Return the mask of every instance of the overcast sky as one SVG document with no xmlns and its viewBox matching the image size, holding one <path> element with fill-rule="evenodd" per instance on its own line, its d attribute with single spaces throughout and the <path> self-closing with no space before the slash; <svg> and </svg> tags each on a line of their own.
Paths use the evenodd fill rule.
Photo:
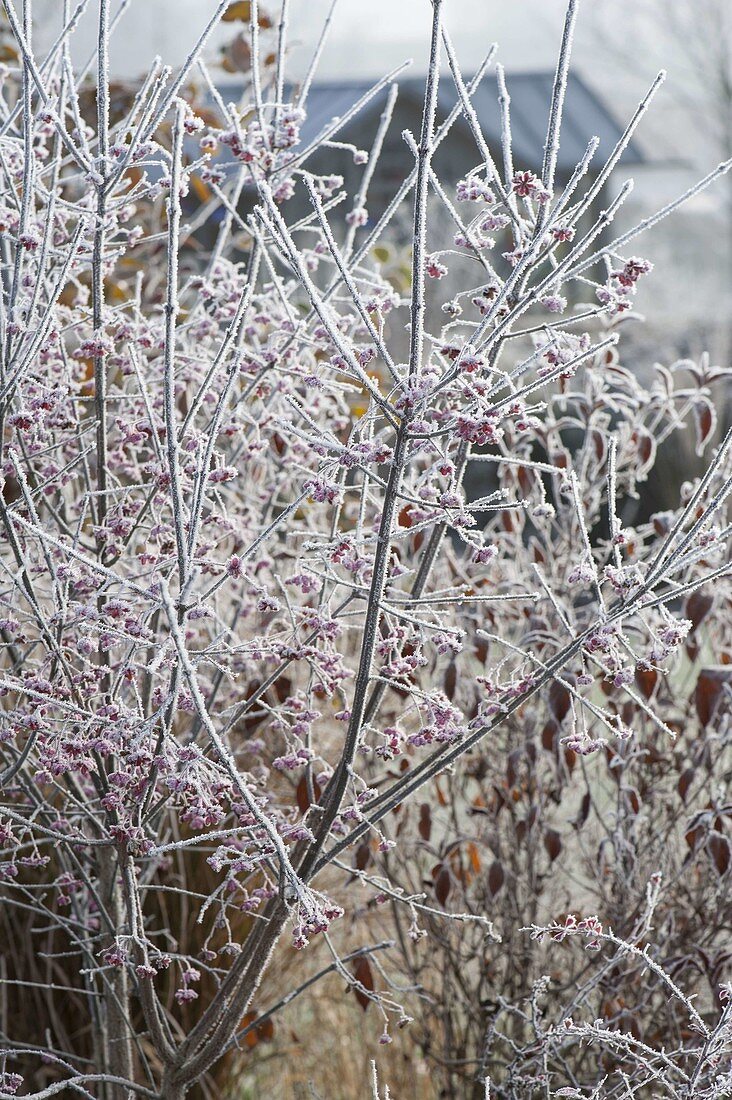
<svg viewBox="0 0 732 1100">
<path fill-rule="evenodd" d="M 673 97 L 674 81 L 683 88 L 689 81 L 688 64 L 678 46 L 663 36 L 668 14 L 663 2 L 676 4 L 674 11 L 684 10 L 687 0 L 582 0 L 573 55 L 573 70 L 584 77 L 619 119 L 627 115 L 663 63 L 670 70 L 668 87 L 658 101 L 649 124 L 654 155 L 674 156 L 682 143 L 688 148 L 697 137 L 692 119 L 683 143 L 679 140 L 677 112 L 679 97 Z M 430 0 L 337 0 L 333 23 L 318 71 L 320 79 L 376 78 L 408 59 L 413 59 L 412 74 L 424 73 L 427 61 L 431 16 Z M 554 69 L 567 0 L 443 0 L 444 19 L 454 41 L 463 70 L 468 74 L 477 67 L 493 41 L 500 43 L 498 56 L 508 71 Z M 114 75 L 135 78 L 145 72 L 156 55 L 173 67 L 180 65 L 216 9 L 219 0 L 131 0 L 112 41 L 111 64 Z M 297 78 L 305 71 L 332 0 L 290 0 L 290 77 Z M 34 0 L 34 17 L 39 53 L 55 39 L 62 7 L 61 0 Z M 75 35 L 74 60 L 83 63 L 94 50 L 98 0 L 89 0 L 88 11 Z M 236 33 L 237 24 L 227 24 L 214 36 L 207 57 L 215 59 L 220 42 Z M 260 0 L 261 10 L 277 14 L 281 0 Z M 112 11 L 120 0 L 112 0 Z"/>
<path fill-rule="evenodd" d="M 334 79 L 350 76 L 377 76 L 408 58 L 413 58 L 416 71 L 424 71 L 427 56 L 431 11 L 429 0 L 339 0 L 320 70 L 321 78 Z M 466 71 L 475 68 L 493 40 L 501 43 L 501 55 L 507 68 L 547 68 L 555 56 L 566 0 L 449 0 L 444 5 L 445 20 Z M 131 76 L 143 72 L 157 53 L 168 64 L 180 64 L 217 5 L 215 0 L 132 0 L 112 43 L 112 66 L 118 75 Z M 305 68 L 331 0 L 291 0 L 292 73 Z M 34 11 L 41 31 L 40 42 L 46 44 L 61 10 L 60 0 L 35 0 Z M 76 37 L 79 55 L 93 48 L 96 5 L 93 1 Z M 606 0 L 589 0 L 590 7 Z M 584 52 L 580 35 L 578 49 Z M 280 7 L 273 2 L 268 10 Z"/>
</svg>

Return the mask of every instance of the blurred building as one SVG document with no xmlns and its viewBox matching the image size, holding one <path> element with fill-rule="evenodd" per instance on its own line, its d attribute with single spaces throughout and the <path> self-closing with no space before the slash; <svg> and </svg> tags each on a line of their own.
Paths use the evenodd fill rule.
<svg viewBox="0 0 732 1100">
<path fill-rule="evenodd" d="M 570 177 L 593 135 L 601 140 L 589 174 L 590 180 L 621 138 L 622 128 L 603 102 L 578 75 L 572 73 L 567 88 L 562 139 L 557 167 L 557 183 L 560 188 Z M 367 204 L 372 220 L 380 215 L 415 162 L 402 135 L 406 129 L 418 139 L 424 98 L 424 78 L 402 74 L 398 81 L 398 97 Z M 515 170 L 540 170 L 553 82 L 552 71 L 513 73 L 510 83 L 510 110 Z M 344 117 L 371 88 L 371 81 L 341 80 L 314 84 L 307 101 L 308 114 L 301 137 L 305 145 L 316 138 L 334 117 Z M 479 158 L 471 128 L 461 113 L 435 154 L 433 165 L 440 179 L 451 184 L 475 169 Z M 489 73 L 471 98 L 481 129 L 496 164 L 502 166 L 501 117 L 495 77 Z M 337 138 L 368 150 L 373 142 L 386 98 L 386 91 L 372 99 L 339 133 Z M 350 193 L 357 187 L 362 170 L 356 167 L 352 156 L 342 150 L 327 149 L 308 161 L 312 170 L 342 174 Z M 451 113 L 459 98 L 449 72 L 441 77 L 438 94 L 437 125 Z M 643 164 L 645 158 L 636 143 L 630 143 L 622 161 L 627 166 Z"/>
<path fill-rule="evenodd" d="M 732 2 L 726 0 L 619 0 L 587 0 L 580 7 L 560 164 L 564 176 L 594 133 L 602 140 L 597 164 L 661 67 L 669 70 L 668 78 L 610 186 L 616 190 L 631 175 L 636 186 L 616 224 L 624 230 L 675 198 L 732 152 Z M 635 242 L 632 250 L 654 261 L 657 270 L 638 292 L 638 308 L 649 316 L 649 340 L 692 355 L 709 343 L 721 354 L 727 354 L 732 326 L 732 179 L 728 176 Z M 369 205 L 375 210 L 403 169 L 401 129 L 416 130 L 428 49 L 431 7 L 426 0 L 338 0 L 312 92 L 309 135 L 326 119 L 343 112 L 363 88 L 409 57 L 414 63 L 400 79 L 401 96 L 375 188 L 382 189 Z M 494 40 L 506 70 L 521 166 L 534 167 L 543 147 L 550 82 L 561 37 L 566 0 L 444 0 L 444 17 L 465 73 L 475 72 Z M 130 0 L 111 42 L 111 70 L 122 78 L 138 78 L 157 54 L 174 67 L 182 62 L 217 6 L 217 0 Z M 290 0 L 290 77 L 297 81 L 306 71 L 333 0 Z M 35 44 L 39 53 L 54 40 L 63 8 L 58 0 L 34 0 Z M 466 126 L 461 125 L 439 155 L 453 179 L 477 157 Z M 475 100 L 490 143 L 495 146 L 497 111 L 494 80 L 489 76 Z M 75 59 L 84 63 L 94 53 L 96 0 L 91 1 L 75 35 Z M 373 103 L 350 138 L 367 148 L 380 110 Z M 206 54 L 213 61 L 238 28 L 230 22 L 213 35 Z M 447 73 L 441 83 L 441 111 L 450 110 L 451 80 Z M 270 11 L 276 24 L 280 0 L 260 0 L 260 11 Z M 349 174 L 345 156 L 334 171 Z M 214 74 L 237 85 L 237 75 Z"/>
</svg>

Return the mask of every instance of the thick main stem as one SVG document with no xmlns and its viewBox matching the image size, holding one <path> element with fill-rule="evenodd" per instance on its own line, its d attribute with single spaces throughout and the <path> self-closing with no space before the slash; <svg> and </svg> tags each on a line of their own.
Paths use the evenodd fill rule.
<svg viewBox="0 0 732 1100">
<path fill-rule="evenodd" d="M 305 855 L 299 871 L 304 879 L 311 872 L 326 841 L 342 803 L 363 725 L 389 558 L 395 509 L 407 456 L 409 437 L 409 417 L 406 413 L 398 429 L 380 521 L 361 650 L 346 738 L 339 762 L 322 799 L 323 809 L 315 840 Z M 439 57 L 441 26 L 441 0 L 433 0 L 433 16 L 429 66 L 419 146 L 414 208 L 414 248 L 412 262 L 411 326 L 408 378 L 410 386 L 420 373 L 424 339 L 426 232 L 426 213 L 431 160 L 434 147 L 434 130 L 439 74 Z"/>
<path fill-rule="evenodd" d="M 391 547 L 391 534 L 408 442 L 408 430 L 406 421 L 399 427 L 380 523 L 367 611 L 363 631 L 363 640 L 346 738 L 340 760 L 324 796 L 324 806 L 315 841 L 307 853 L 299 870 L 301 877 L 306 878 L 330 832 L 331 827 L 340 809 L 362 728 L 372 664 L 378 633 L 378 627 Z"/>
<path fill-rule="evenodd" d="M 97 197 L 92 263 L 92 322 L 95 344 L 103 343 L 104 309 L 104 256 L 106 235 L 109 128 L 109 21 L 108 0 L 99 0 L 97 99 L 98 152 L 96 185 Z M 130 989 L 129 977 L 125 968 L 113 968 L 103 986 L 103 1002 L 105 1033 L 102 1044 L 103 1065 L 100 1071 L 120 1079 L 133 1080 L 132 1046 L 129 1021 Z M 96 346 L 94 360 L 97 493 L 95 515 L 100 528 L 104 526 L 107 514 L 108 462 L 107 417 L 107 372 L 103 346 Z M 97 874 L 101 893 L 114 930 L 123 928 L 125 921 L 124 898 L 116 861 L 109 850 L 99 849 Z M 106 1093 L 110 1100 L 125 1100 L 128 1091 L 124 1086 L 106 1082 Z M 103 562 L 105 551 L 103 532 L 97 543 L 97 557 Z M 106 673 L 100 685 L 105 694 L 109 689 L 109 679 Z M 105 655 L 100 651 L 99 662 L 105 662 Z"/>
<path fill-rule="evenodd" d="M 340 759 L 323 797 L 321 817 L 314 841 L 305 852 L 298 874 L 304 881 L 312 871 L 342 805 L 362 730 L 391 551 L 394 518 L 409 447 L 409 416 L 406 412 L 397 431 L 379 527 L 362 642 L 348 728 Z M 183 1049 L 179 1067 L 168 1075 L 163 1096 L 176 1100 L 184 1083 L 199 1078 L 220 1054 L 257 988 L 287 919 L 286 907 L 278 902 L 263 931 L 258 936 L 246 964 L 240 958 L 237 976 L 225 982 L 218 994 L 229 991 L 228 1001 L 196 1053 Z M 411 385 L 420 372 L 424 339 L 426 231 L 426 211 L 433 144 L 439 70 L 439 48 L 441 28 L 441 0 L 433 0 L 433 18 L 430 60 L 418 157 L 414 215 L 414 248 L 412 266 L 411 328 L 408 381 Z"/>
<path fill-rule="evenodd" d="M 101 1049 L 104 1064 L 99 1067 L 100 1072 L 125 1080 L 133 1080 L 133 1065 L 129 1018 L 130 990 L 129 976 L 125 967 L 109 969 L 103 986 L 104 1028 Z M 100 894 L 113 927 L 118 929 L 123 927 L 125 920 L 125 909 L 121 882 L 117 873 L 117 861 L 108 849 L 98 848 L 98 875 Z M 126 1100 L 127 1090 L 124 1086 L 107 1082 L 106 1089 L 109 1100 Z M 112 936 L 106 938 L 111 942 Z"/>
</svg>

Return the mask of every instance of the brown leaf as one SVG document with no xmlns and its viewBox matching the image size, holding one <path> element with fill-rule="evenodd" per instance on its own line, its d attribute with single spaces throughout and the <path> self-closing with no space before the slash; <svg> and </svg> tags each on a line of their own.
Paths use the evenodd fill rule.
<svg viewBox="0 0 732 1100">
<path fill-rule="evenodd" d="M 730 844 L 727 838 L 718 832 L 712 832 L 709 836 L 707 842 L 707 849 L 719 875 L 723 877 L 729 868 L 731 859 Z"/>
<path fill-rule="evenodd" d="M 297 803 L 301 813 L 305 813 L 312 803 L 308 786 L 306 775 L 303 775 L 299 781 L 296 790 L 296 795 Z M 319 800 L 322 791 L 317 781 L 313 776 L 312 781 L 312 790 L 316 804 Z"/>
<path fill-rule="evenodd" d="M 364 841 L 357 847 L 354 858 L 354 865 L 356 869 L 362 871 L 367 867 L 371 859 L 371 853 L 368 841 Z"/>
<path fill-rule="evenodd" d="M 467 847 L 468 854 L 471 866 L 475 874 L 479 873 L 482 866 L 477 847 L 474 843 L 470 842 Z"/>
<path fill-rule="evenodd" d="M 663 513 L 656 513 L 651 518 L 653 523 L 654 531 L 658 536 L 663 536 L 669 533 L 670 529 L 670 522 L 667 514 Z"/>
<path fill-rule="evenodd" d="M 551 684 L 548 695 L 549 708 L 556 721 L 560 724 L 569 711 L 570 707 L 571 699 L 570 693 L 566 687 L 555 680 Z"/>
<path fill-rule="evenodd" d="M 6 504 L 12 504 L 21 497 L 22 493 L 19 482 L 11 474 L 4 479 L 1 491 L 2 497 Z"/>
<path fill-rule="evenodd" d="M 244 1041 L 249 1048 L 256 1046 L 259 1041 L 256 1028 L 244 1037 Z M 245 1013 L 240 1022 L 243 1028 L 248 1027 L 256 1018 L 256 1014 L 252 1011 Z"/>
<path fill-rule="evenodd" d="M 430 842 L 432 823 L 431 818 L 431 809 L 428 803 L 423 803 L 420 808 L 419 833 L 423 840 Z"/>
<path fill-rule="evenodd" d="M 591 805 L 591 797 L 589 792 L 586 792 L 583 796 L 580 806 L 580 808 L 573 822 L 574 828 L 579 829 L 584 825 L 588 818 Z"/>
<path fill-rule="evenodd" d="M 245 36 L 240 33 L 228 43 L 223 52 L 222 66 L 228 73 L 249 72 L 251 65 L 251 48 Z"/>
<path fill-rule="evenodd" d="M 524 497 L 531 497 L 533 487 L 536 483 L 536 477 L 534 473 L 526 467 L 520 466 L 518 470 L 518 478 L 519 486 Z"/>
<path fill-rule="evenodd" d="M 593 430 L 591 434 L 592 441 L 598 463 L 602 464 L 605 458 L 607 450 L 607 439 L 605 434 L 597 430 Z"/>
<path fill-rule="evenodd" d="M 204 204 L 212 197 L 213 193 L 209 187 L 203 181 L 199 175 L 192 173 L 190 176 L 190 184 L 194 194 L 200 203 Z"/>
<path fill-rule="evenodd" d="M 556 721 L 550 720 L 544 727 L 542 731 L 541 740 L 543 748 L 548 751 L 552 751 L 555 746 L 558 727 Z"/>
<path fill-rule="evenodd" d="M 433 871 L 433 880 L 435 895 L 439 903 L 444 906 L 450 893 L 451 885 L 451 880 L 448 867 L 444 864 L 438 864 Z"/>
<path fill-rule="evenodd" d="M 261 1023 L 257 1029 L 257 1031 L 263 1041 L 271 1041 L 274 1036 L 274 1024 L 271 1018 L 268 1017 Z"/>
<path fill-rule="evenodd" d="M 686 802 L 687 793 L 695 775 L 695 769 L 690 767 L 685 770 L 681 775 L 678 782 L 678 791 L 682 801 Z"/>
<path fill-rule="evenodd" d="M 712 608 L 714 601 L 713 595 L 702 590 L 698 589 L 689 596 L 686 602 L 685 615 L 692 623 L 691 634 L 695 631 L 706 617 Z"/>
<path fill-rule="evenodd" d="M 699 396 L 694 405 L 694 418 L 696 430 L 696 455 L 701 456 L 716 427 L 717 419 L 716 410 L 713 403 L 707 397 Z"/>
<path fill-rule="evenodd" d="M 488 872 L 488 886 L 491 894 L 494 898 L 504 885 L 505 877 L 504 871 L 501 863 L 496 860 L 491 865 Z"/>
<path fill-rule="evenodd" d="M 272 1041 L 274 1034 L 274 1025 L 272 1019 L 268 1017 L 259 1025 L 250 1032 L 244 1037 L 244 1041 L 249 1048 L 253 1048 L 261 1041 L 267 1042 Z M 257 1013 L 253 1011 L 248 1011 L 242 1017 L 240 1023 L 243 1029 L 249 1026 L 257 1019 Z"/>
<path fill-rule="evenodd" d="M 658 682 L 658 673 L 652 668 L 643 669 L 637 668 L 635 672 L 635 682 L 641 693 L 647 700 L 651 698 Z"/>
<path fill-rule="evenodd" d="M 446 798 L 441 788 L 438 780 L 435 780 L 435 786 L 439 805 L 442 807 L 446 807 L 448 803 Z"/>
<path fill-rule="evenodd" d="M 248 23 L 251 19 L 251 0 L 235 0 L 227 8 L 222 17 L 222 22 L 243 22 Z M 258 12 L 258 26 L 263 29 L 268 29 L 272 27 L 272 21 L 269 16 L 260 11 Z"/>
<path fill-rule="evenodd" d="M 514 787 L 518 776 L 518 766 L 521 756 L 520 750 L 514 750 L 509 755 L 507 760 L 506 775 L 506 783 L 509 788 Z"/>
<path fill-rule="evenodd" d="M 444 690 L 445 694 L 450 701 L 454 700 L 457 684 L 457 672 L 456 663 L 453 659 L 447 667 L 444 678 Z"/>
<path fill-rule="evenodd" d="M 232 22 L 239 21 L 246 22 L 250 20 L 251 16 L 251 5 L 250 0 L 238 0 L 238 2 L 234 2 L 227 8 L 222 17 L 222 22 Z"/>
<path fill-rule="evenodd" d="M 638 814 L 640 810 L 640 799 L 637 791 L 633 788 L 628 788 L 624 791 L 628 806 L 633 814 Z"/>
<path fill-rule="evenodd" d="M 637 474 L 639 480 L 644 480 L 648 472 L 654 465 L 656 452 L 656 440 L 645 428 L 638 428 L 633 434 L 632 438 L 636 446 L 639 463 Z"/>
<path fill-rule="evenodd" d="M 561 852 L 562 848 L 561 838 L 558 832 L 552 829 L 546 829 L 544 833 L 543 840 L 544 846 L 552 863 L 557 859 Z"/>
<path fill-rule="evenodd" d="M 367 956 L 361 956 L 356 961 L 354 965 L 353 971 L 355 979 L 364 988 L 354 987 L 354 993 L 357 1001 L 365 1012 L 372 1000 L 365 991 L 373 992 L 374 988 L 374 983 L 372 970 Z"/>
<path fill-rule="evenodd" d="M 703 727 L 707 726 L 711 720 L 719 701 L 724 685 L 730 682 L 730 668 L 706 668 L 701 671 L 695 688 L 695 703 L 698 716 Z"/>
</svg>

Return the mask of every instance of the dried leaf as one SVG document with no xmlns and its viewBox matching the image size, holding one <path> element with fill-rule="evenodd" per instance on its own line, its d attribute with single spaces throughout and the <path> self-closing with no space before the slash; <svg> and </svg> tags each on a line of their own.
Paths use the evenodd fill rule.
<svg viewBox="0 0 732 1100">
<path fill-rule="evenodd" d="M 442 808 L 447 806 L 447 800 L 440 786 L 439 782 L 435 779 L 435 787 L 439 804 Z"/>
<path fill-rule="evenodd" d="M 303 775 L 299 781 L 296 790 L 296 795 L 297 803 L 301 813 L 305 813 L 313 802 L 310 796 L 306 775 Z M 312 792 L 314 796 L 314 802 L 318 803 L 322 791 L 317 781 L 313 776 L 312 781 Z"/>
<path fill-rule="evenodd" d="M 715 867 L 720 877 L 724 876 L 729 869 L 731 857 L 730 844 L 727 838 L 718 832 L 712 832 L 709 836 L 707 842 L 707 849 Z"/>
<path fill-rule="evenodd" d="M 629 809 L 634 814 L 638 814 L 640 810 L 640 799 L 637 791 L 633 788 L 627 788 L 624 792 Z"/>
<path fill-rule="evenodd" d="M 548 695 L 549 708 L 556 721 L 561 724 L 564 718 L 570 710 L 571 700 L 570 692 L 564 685 L 555 680 L 551 684 Z"/>
<path fill-rule="evenodd" d="M 420 816 L 418 828 L 421 838 L 429 843 L 431 835 L 432 824 L 431 815 L 431 809 L 428 803 L 423 803 L 420 808 Z"/>
<path fill-rule="evenodd" d="M 694 405 L 694 418 L 696 430 L 696 454 L 701 457 L 707 444 L 714 433 L 717 421 L 717 414 L 714 405 L 707 397 L 699 396 Z"/>
<path fill-rule="evenodd" d="M 690 767 L 685 770 L 681 775 L 678 782 L 678 791 L 682 801 L 686 802 L 686 798 L 687 794 L 695 775 L 695 769 Z"/>
<path fill-rule="evenodd" d="M 196 173 L 192 173 L 190 177 L 190 182 L 193 192 L 201 204 L 205 203 L 212 197 L 213 193 L 211 190 Z"/>
<path fill-rule="evenodd" d="M 598 463 L 602 464 L 606 456 L 607 448 L 607 439 L 605 434 L 597 430 L 593 430 L 591 434 L 592 441 Z"/>
<path fill-rule="evenodd" d="M 504 885 L 505 877 L 504 871 L 501 863 L 496 860 L 491 865 L 488 872 L 488 886 L 491 894 L 494 898 Z"/>
<path fill-rule="evenodd" d="M 731 675 L 729 668 L 719 667 L 715 668 L 706 668 L 701 671 L 695 689 L 695 703 L 698 716 L 702 727 L 706 727 L 710 722 L 719 702 L 724 685 L 730 683 Z"/>
<path fill-rule="evenodd" d="M 574 827 L 579 830 L 584 825 L 588 818 L 591 805 L 591 797 L 589 792 L 586 792 L 583 796 L 578 813 L 573 822 Z"/>
<path fill-rule="evenodd" d="M 12 504 L 21 497 L 22 493 L 19 483 L 15 477 L 11 475 L 5 477 L 2 486 L 0 490 L 2 497 L 6 504 Z"/>
<path fill-rule="evenodd" d="M 251 16 L 251 5 L 250 0 L 240 0 L 229 5 L 222 17 L 222 22 L 229 22 L 240 21 L 245 22 L 250 20 Z"/>
<path fill-rule="evenodd" d="M 271 1018 L 267 1018 L 244 1037 L 244 1042 L 250 1049 L 255 1047 L 260 1042 L 270 1042 L 274 1037 L 274 1025 Z M 253 1011 L 248 1011 L 242 1017 L 240 1021 L 241 1027 L 245 1028 L 251 1025 L 257 1018 L 257 1013 Z"/>
<path fill-rule="evenodd" d="M 480 858 L 477 846 L 474 843 L 470 842 L 467 847 L 468 854 L 471 866 L 475 874 L 479 873 L 482 867 Z"/>
<path fill-rule="evenodd" d="M 518 766 L 520 761 L 521 755 L 520 751 L 514 750 L 508 755 L 506 770 L 506 782 L 508 787 L 511 788 L 515 786 L 518 775 Z"/>
<path fill-rule="evenodd" d="M 699 589 L 689 595 L 686 602 L 685 615 L 692 623 L 692 627 L 690 633 L 694 633 L 713 607 L 714 601 L 714 596 L 710 593 Z"/>
<path fill-rule="evenodd" d="M 369 961 L 366 956 L 361 956 L 356 961 L 353 969 L 354 977 L 360 984 L 363 988 L 354 985 L 354 993 L 357 1001 L 365 1012 L 372 1000 L 365 991 L 374 992 L 374 982 L 372 969 Z"/>
<path fill-rule="evenodd" d="M 544 846 L 552 863 L 557 859 L 561 852 L 562 848 L 562 842 L 559 833 L 553 829 L 546 829 L 544 833 L 543 840 Z"/>
<path fill-rule="evenodd" d="M 371 859 L 371 853 L 368 841 L 364 841 L 356 849 L 354 857 L 354 865 L 356 869 L 362 871 L 367 867 Z"/>
<path fill-rule="evenodd" d="M 248 23 L 251 19 L 251 0 L 237 0 L 229 5 L 222 17 L 222 22 L 241 22 Z M 272 18 L 260 11 L 258 13 L 258 26 L 263 29 L 268 29 L 272 27 Z"/>
<path fill-rule="evenodd" d="M 444 906 L 450 893 L 451 883 L 450 873 L 448 867 L 443 863 L 437 865 L 433 872 L 433 882 L 435 895 L 439 903 Z"/>
<path fill-rule="evenodd" d="M 641 693 L 647 700 L 651 698 L 656 688 L 658 681 L 658 673 L 652 668 L 643 669 L 637 668 L 635 674 L 635 682 Z"/>
<path fill-rule="evenodd" d="M 248 72 L 251 67 L 251 49 L 246 37 L 240 33 L 228 43 L 223 52 L 222 66 L 228 73 Z"/>
<path fill-rule="evenodd" d="M 266 1018 L 259 1026 L 257 1030 L 260 1035 L 261 1040 L 266 1042 L 273 1041 L 275 1030 L 274 1024 L 271 1018 Z"/>
<path fill-rule="evenodd" d="M 647 473 L 654 465 L 656 454 L 656 441 L 654 437 L 650 432 L 643 428 L 638 428 L 633 434 L 632 439 L 636 446 L 637 454 L 639 462 L 637 473 L 637 479 L 640 481 L 645 480 Z"/>
<path fill-rule="evenodd" d="M 541 736 L 541 740 L 543 748 L 548 751 L 553 751 L 556 745 L 556 741 L 558 730 L 558 726 L 556 721 L 550 720 L 543 728 Z"/>
</svg>

